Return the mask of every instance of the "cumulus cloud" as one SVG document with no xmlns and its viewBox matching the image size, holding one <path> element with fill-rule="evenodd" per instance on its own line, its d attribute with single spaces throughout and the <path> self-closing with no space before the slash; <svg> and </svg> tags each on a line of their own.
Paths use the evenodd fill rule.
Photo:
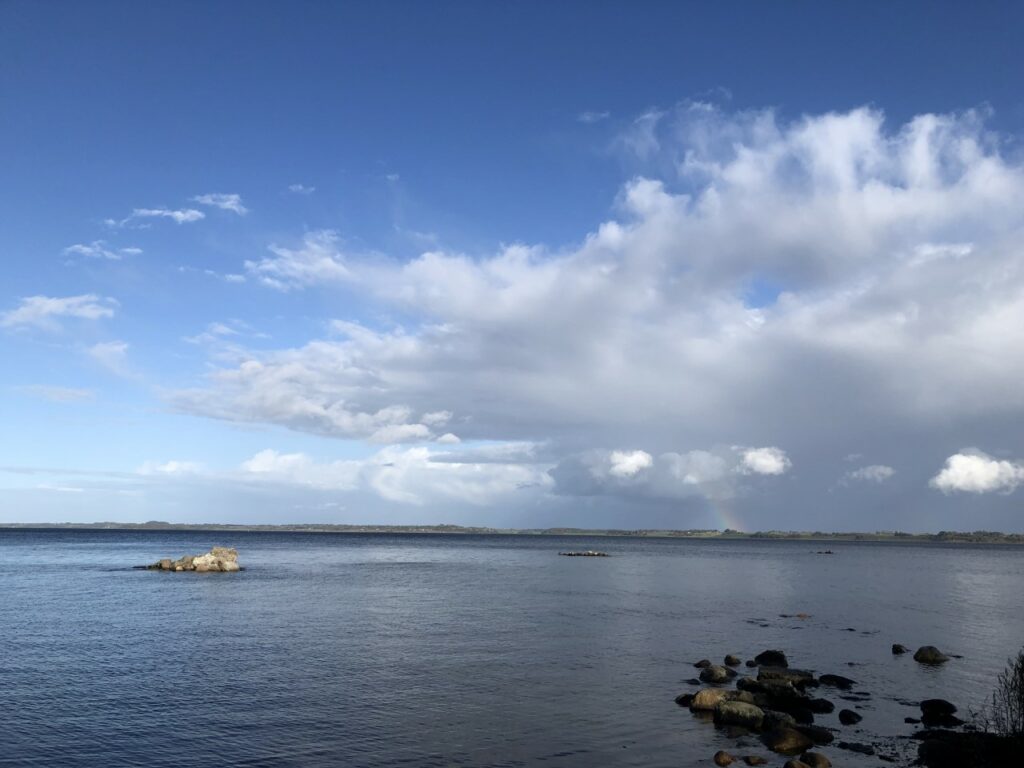
<svg viewBox="0 0 1024 768">
<path fill-rule="evenodd" d="M 1024 480 L 1024 463 L 999 460 L 977 450 L 970 450 L 955 454 L 947 458 L 943 469 L 930 480 L 930 485 L 944 493 L 964 492 L 980 494 L 996 492 L 1001 493 L 1012 493 Z"/>
<path fill-rule="evenodd" d="M 891 478 L 895 474 L 895 470 L 891 467 L 886 465 L 868 465 L 854 470 L 848 471 L 843 477 L 843 483 L 856 482 L 865 482 L 869 483 L 880 484 Z"/>
<path fill-rule="evenodd" d="M 88 244 L 75 244 L 62 250 L 64 255 L 78 255 L 93 258 L 112 260 L 120 260 L 127 256 L 139 255 L 143 252 L 141 248 L 134 247 L 112 248 L 103 240 L 95 240 Z"/>
<path fill-rule="evenodd" d="M 604 472 L 597 486 L 611 490 L 648 475 L 669 487 L 708 487 L 682 480 L 717 473 L 723 486 L 770 481 L 794 462 L 834 479 L 844 456 L 873 438 L 913 443 L 979 420 L 997 429 L 1024 414 L 1024 352 L 1017 329 L 1024 327 L 1024 171 L 977 112 L 920 115 L 902 124 L 889 124 L 879 110 L 864 108 L 784 120 L 771 110 L 725 112 L 705 104 L 686 104 L 641 115 L 618 144 L 636 171 L 615 200 L 615 214 L 573 243 L 559 247 L 514 242 L 480 255 L 436 247 L 410 260 L 346 253 L 336 232 L 313 233 L 245 264 L 248 276 L 278 290 L 330 287 L 341 306 L 355 296 L 387 317 L 402 317 L 402 328 L 346 324 L 316 340 L 221 367 L 187 393 L 171 394 L 180 409 L 231 420 L 267 423 L 332 435 L 369 437 L 386 425 L 424 425 L 423 414 L 451 409 L 457 421 L 448 427 L 464 440 L 548 440 L 564 479 L 578 478 L 580 488 L 596 485 L 584 455 L 589 446 L 642 446 L 654 465 L 628 478 Z M 709 450 L 703 465 L 692 453 L 706 446 L 740 444 L 756 453 Z"/>
<path fill-rule="evenodd" d="M 544 489 L 551 483 L 542 468 L 529 464 L 443 460 L 447 454 L 424 447 L 403 447 L 390 446 L 364 459 L 318 462 L 303 453 L 282 454 L 272 450 L 262 450 L 241 465 L 241 478 L 343 492 L 366 491 L 392 502 L 417 505 L 430 501 L 446 500 L 484 506 L 528 489 Z"/>
<path fill-rule="evenodd" d="M 76 296 L 62 297 L 33 296 L 22 298 L 16 308 L 0 313 L 0 328 L 33 327 L 48 330 L 59 330 L 60 320 L 66 318 L 75 318 L 91 320 L 113 317 L 118 302 L 111 298 L 100 297 L 94 294 L 85 294 Z"/>
<path fill-rule="evenodd" d="M 633 477 L 643 470 L 650 468 L 653 464 L 653 458 L 649 453 L 640 450 L 632 451 L 612 451 L 609 457 L 609 465 L 608 472 L 611 476 L 622 478 Z"/>
<path fill-rule="evenodd" d="M 240 194 L 212 193 L 194 196 L 192 201 L 208 206 L 230 211 L 242 216 L 247 215 L 248 209 L 243 205 Z"/>
<path fill-rule="evenodd" d="M 790 460 L 784 451 L 776 447 L 765 447 L 763 448 L 751 448 L 742 450 L 742 460 L 739 471 L 746 473 L 765 475 L 780 475 L 786 473 L 791 466 Z"/>
</svg>

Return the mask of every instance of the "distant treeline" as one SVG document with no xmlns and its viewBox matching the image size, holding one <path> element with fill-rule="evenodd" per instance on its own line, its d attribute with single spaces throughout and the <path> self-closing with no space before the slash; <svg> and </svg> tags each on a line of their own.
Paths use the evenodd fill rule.
<svg viewBox="0 0 1024 768">
<path fill-rule="evenodd" d="M 744 532 L 735 530 L 697 529 L 684 530 L 551 528 L 537 529 L 505 529 L 444 524 L 430 525 L 366 525 L 313 523 L 272 525 L 230 524 L 186 524 L 161 521 L 150 521 L 142 523 L 100 522 L 94 523 L 0 523 L 0 528 L 35 529 L 227 531 L 335 533 L 424 534 L 602 536 L 705 539 L 843 540 L 852 541 L 918 541 L 960 543 L 997 543 L 1024 544 L 1024 534 L 983 531 L 966 532 L 942 531 L 932 534 L 918 534 L 899 531 L 857 532 L 821 532 L 778 531 Z"/>
</svg>

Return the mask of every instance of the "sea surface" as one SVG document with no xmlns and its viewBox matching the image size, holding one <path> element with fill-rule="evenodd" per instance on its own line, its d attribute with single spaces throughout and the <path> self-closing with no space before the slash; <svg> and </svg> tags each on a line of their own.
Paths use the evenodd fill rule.
<svg viewBox="0 0 1024 768">
<path fill-rule="evenodd" d="M 502 536 L 0 530 L 0 766 L 636 766 L 707 766 L 715 750 L 771 756 L 770 765 L 783 765 L 751 736 L 737 741 L 672 702 L 696 674 L 693 661 L 735 653 L 746 659 L 769 647 L 785 650 L 792 665 L 851 676 L 870 697 L 859 705 L 862 724 L 843 728 L 833 714 L 816 718 L 849 741 L 871 744 L 901 765 L 915 749 L 902 718 L 919 714 L 913 703 L 934 696 L 950 699 L 964 712 L 985 702 L 1007 658 L 1024 646 L 1024 547 L 911 544 Z M 245 571 L 236 575 L 133 571 L 132 566 L 207 550 L 214 545 L 236 546 Z M 964 657 L 934 669 L 889 652 L 894 641 L 913 647 L 929 643 Z M 886 763 L 833 747 L 823 748 L 837 766 L 878 766 Z M 610 558 L 564 558 L 556 553 L 572 549 L 603 549 Z M 818 689 L 842 707 L 839 691 Z"/>
</svg>

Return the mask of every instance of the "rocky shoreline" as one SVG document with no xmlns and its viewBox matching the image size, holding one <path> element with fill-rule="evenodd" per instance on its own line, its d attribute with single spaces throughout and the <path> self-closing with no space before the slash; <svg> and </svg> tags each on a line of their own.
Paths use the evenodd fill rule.
<svg viewBox="0 0 1024 768">
<path fill-rule="evenodd" d="M 737 655 L 727 654 L 720 665 L 704 658 L 693 665 L 700 670 L 697 678 L 686 681 L 700 689 L 677 696 L 674 702 L 737 741 L 736 750 L 718 750 L 711 759 L 718 767 L 741 763 L 751 766 L 770 764 L 773 752 L 777 759 L 787 758 L 782 768 L 830 768 L 835 749 L 874 757 L 885 763 L 898 764 L 905 759 L 896 743 L 899 739 L 864 744 L 847 737 L 842 728 L 856 726 L 862 719 L 858 703 L 869 701 L 871 694 L 860 690 L 856 681 L 844 676 L 790 667 L 785 652 L 770 648 L 744 663 Z M 924 726 L 917 733 L 902 738 L 904 748 L 910 738 L 919 741 L 916 764 L 932 768 L 1024 764 L 1024 743 L 982 732 L 956 716 L 957 707 L 944 699 L 927 699 L 919 702 L 920 717 L 905 718 L 907 724 Z M 952 657 L 931 646 L 922 646 L 912 656 L 917 663 L 935 666 L 947 663 Z M 815 723 L 815 716 L 834 713 L 838 706 L 832 697 L 848 704 L 837 712 L 841 728 L 830 728 Z M 899 643 L 891 649 L 896 656 L 909 651 Z M 750 747 L 753 736 L 768 753 Z M 741 675 L 737 668 L 745 666 L 749 674 Z"/>
</svg>

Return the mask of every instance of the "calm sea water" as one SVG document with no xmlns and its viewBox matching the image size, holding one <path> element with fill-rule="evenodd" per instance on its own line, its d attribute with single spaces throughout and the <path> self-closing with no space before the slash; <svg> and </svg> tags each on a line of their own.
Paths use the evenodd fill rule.
<svg viewBox="0 0 1024 768">
<path fill-rule="evenodd" d="M 0 531 L 0 765 L 135 766 L 698 766 L 719 749 L 770 755 L 749 737 L 741 745 L 672 703 L 694 675 L 693 660 L 782 648 L 794 665 L 847 675 L 869 692 L 860 726 L 842 729 L 834 715 L 817 718 L 851 741 L 878 742 L 912 733 L 902 718 L 917 711 L 899 702 L 941 695 L 965 709 L 985 699 L 1007 658 L 1024 644 L 1024 548 L 832 543 L 833 556 L 814 555 L 816 544 L 531 537 Z M 129 566 L 206 550 L 215 543 L 238 547 L 245 572 L 238 574 L 172 574 L 131 570 Z M 891 643 L 935 645 L 965 657 L 933 670 L 890 654 Z M 825 747 L 838 765 L 878 766 L 880 761 Z M 614 558 L 558 558 L 559 549 L 604 548 Z M 899 741 L 890 749 L 902 755 L 913 746 Z M 807 612 L 806 620 L 779 616 Z"/>
</svg>

